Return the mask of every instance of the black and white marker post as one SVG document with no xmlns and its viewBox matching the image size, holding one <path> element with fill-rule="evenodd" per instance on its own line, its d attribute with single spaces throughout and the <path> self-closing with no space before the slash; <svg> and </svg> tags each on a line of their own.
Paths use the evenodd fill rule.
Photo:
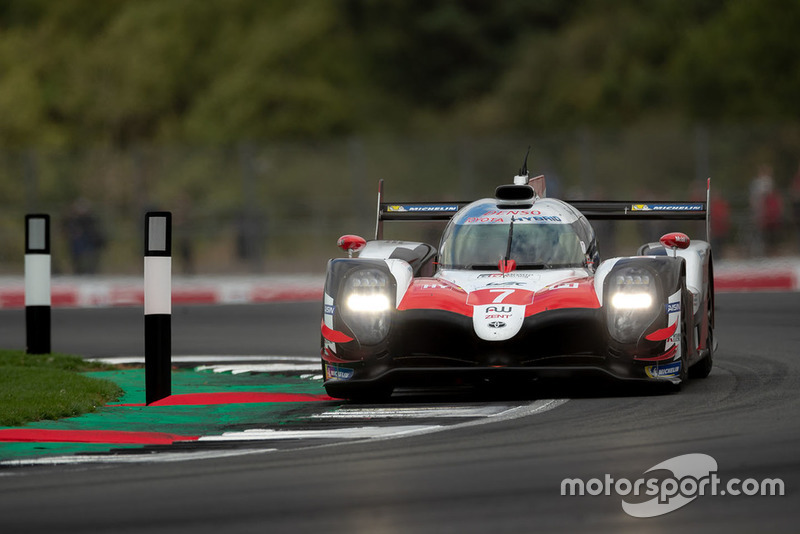
<svg viewBox="0 0 800 534">
<path fill-rule="evenodd" d="M 171 395 L 171 212 L 147 212 L 145 219 L 144 297 L 145 341 L 145 364 L 146 404 L 150 404 Z"/>
<path fill-rule="evenodd" d="M 25 216 L 25 298 L 26 320 L 26 353 L 31 354 L 49 354 L 51 350 L 51 263 L 50 240 L 50 219 L 48 214 L 30 214 Z"/>
</svg>

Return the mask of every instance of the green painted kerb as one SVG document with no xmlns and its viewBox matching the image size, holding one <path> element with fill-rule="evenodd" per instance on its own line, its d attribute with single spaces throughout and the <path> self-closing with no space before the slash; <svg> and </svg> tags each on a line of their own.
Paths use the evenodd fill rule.
<svg viewBox="0 0 800 534">
<path fill-rule="evenodd" d="M 217 435 L 230 431 L 295 423 L 301 421 L 319 407 L 319 402 L 282 402 L 278 403 L 265 403 L 177 406 L 106 406 L 93 413 L 55 421 L 43 421 L 27 424 L 23 428 L 66 430 L 115 430 L 141 432 L 160 432 L 190 436 Z M 195 393 L 231 392 L 273 392 L 318 395 L 325 394 L 321 381 L 294 376 L 257 373 L 247 374 L 215 373 L 211 371 L 174 370 L 172 374 L 172 395 Z M 32 456 L 103 452 L 127 446 L 65 443 L 0 443 L 0 460 L 18 459 Z M 144 369 L 85 372 L 86 376 L 105 379 L 117 383 L 124 391 L 124 395 L 114 404 L 143 404 L 145 400 Z"/>
</svg>

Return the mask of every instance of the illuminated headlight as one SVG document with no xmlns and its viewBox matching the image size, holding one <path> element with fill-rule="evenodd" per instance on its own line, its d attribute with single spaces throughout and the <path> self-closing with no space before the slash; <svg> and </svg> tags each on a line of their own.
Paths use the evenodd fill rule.
<svg viewBox="0 0 800 534">
<path fill-rule="evenodd" d="M 614 308 L 619 309 L 641 310 L 650 308 L 653 303 L 653 298 L 651 294 L 646 292 L 618 292 L 613 294 L 611 301 L 611 304 Z"/>
<path fill-rule="evenodd" d="M 348 308 L 355 312 L 370 312 L 375 313 L 388 311 L 390 307 L 388 295 L 375 293 L 377 294 L 351 294 L 347 299 L 346 303 Z"/>
<path fill-rule="evenodd" d="M 642 336 L 645 330 L 657 319 L 660 308 L 654 305 L 658 299 L 658 292 L 654 278 L 647 269 L 629 267 L 621 270 L 608 279 L 608 283 L 606 296 L 608 300 L 607 318 L 609 331 L 611 337 L 622 343 L 633 343 L 638 341 Z"/>
<path fill-rule="evenodd" d="M 351 273 L 343 286 L 341 296 L 345 304 L 342 309 L 343 317 L 361 344 L 373 345 L 379 343 L 385 339 L 388 333 L 394 293 L 394 286 L 389 274 L 377 269 L 363 269 Z"/>
</svg>

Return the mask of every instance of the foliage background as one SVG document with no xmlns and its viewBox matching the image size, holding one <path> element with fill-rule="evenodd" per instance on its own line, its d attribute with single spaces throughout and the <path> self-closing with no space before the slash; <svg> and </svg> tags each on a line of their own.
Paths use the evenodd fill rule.
<svg viewBox="0 0 800 534">
<path fill-rule="evenodd" d="M 21 271 L 19 227 L 24 211 L 49 211 L 59 218 L 79 197 L 92 201 L 109 237 L 101 267 L 108 272 L 137 271 L 142 211 L 157 206 L 179 212 L 200 271 L 322 269 L 337 234 L 354 231 L 369 234 L 376 179 L 387 178 L 389 190 L 405 199 L 464 198 L 486 195 L 515 171 L 528 144 L 533 146 L 531 169 L 546 171 L 561 193 L 576 195 L 684 195 L 709 175 L 740 212 L 737 243 L 747 241 L 747 186 L 760 163 L 773 164 L 777 185 L 786 191 L 800 159 L 799 3 L 779 0 L 502 0 L 270 0 L 4 0 L 0 8 L 0 270 Z M 59 269 L 70 271 L 63 243 L 60 260 L 54 259 Z M 730 254 L 747 253 L 734 243 Z"/>
</svg>

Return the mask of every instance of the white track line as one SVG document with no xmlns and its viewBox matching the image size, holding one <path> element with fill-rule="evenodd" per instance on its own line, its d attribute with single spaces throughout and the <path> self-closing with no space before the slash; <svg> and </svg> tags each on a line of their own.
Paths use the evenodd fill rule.
<svg viewBox="0 0 800 534">
<path fill-rule="evenodd" d="M 272 355 L 186 355 L 178 356 L 172 355 L 171 361 L 177 363 L 219 363 L 227 361 L 238 362 L 272 362 L 287 361 L 310 362 L 320 362 L 319 356 L 294 356 Z M 88 361 L 93 361 L 111 364 L 145 364 L 144 356 L 123 356 L 121 357 L 109 357 L 87 358 Z"/>
<path fill-rule="evenodd" d="M 547 399 L 543 400 L 538 400 L 526 405 L 514 407 L 492 416 L 467 421 L 453 425 L 439 426 L 433 426 L 426 430 L 421 430 L 415 434 L 425 434 L 437 432 L 444 430 L 452 430 L 469 427 L 483 425 L 492 422 L 510 420 L 544 413 L 563 405 L 568 402 L 568 399 Z M 376 437 L 372 439 L 389 439 L 393 436 L 387 436 L 385 437 Z"/>
<path fill-rule="evenodd" d="M 350 439 L 362 441 L 376 439 L 389 439 L 414 435 L 418 435 L 484 424 L 490 422 L 514 419 L 546 412 L 566 403 L 568 399 L 551 399 L 547 400 L 538 400 L 526 405 L 510 408 L 489 416 L 452 425 L 420 425 L 377 427 L 356 427 L 337 429 L 313 430 L 296 430 L 254 429 L 241 432 L 231 432 L 215 436 L 203 436 L 198 441 L 262 441 L 292 439 Z"/>
<path fill-rule="evenodd" d="M 278 449 L 257 449 L 213 451 L 166 452 L 134 454 L 85 455 L 63 456 L 10 460 L 0 462 L 0 466 L 68 465 L 92 463 L 157 463 L 199 460 L 233 457 L 261 453 L 272 452 Z"/>
<path fill-rule="evenodd" d="M 261 441 L 295 439 L 368 439 L 394 437 L 419 433 L 441 428 L 437 425 L 411 425 L 407 426 L 377 427 L 361 427 L 337 429 L 313 430 L 286 430 L 264 429 L 252 429 L 239 432 L 229 432 L 216 436 L 202 436 L 198 441 Z"/>
<path fill-rule="evenodd" d="M 221 373 L 230 372 L 233 374 L 241 374 L 253 372 L 259 373 L 273 373 L 288 372 L 311 371 L 318 371 L 321 367 L 319 363 L 312 364 L 298 363 L 267 363 L 265 364 L 228 364 L 206 365 L 199 366 L 194 369 L 197 371 L 205 371 L 210 370 L 216 373 Z"/>
<path fill-rule="evenodd" d="M 321 413 L 310 415 L 311 419 L 403 419 L 426 418 L 464 418 L 491 417 L 503 413 L 512 407 L 508 406 L 478 406 L 474 407 L 452 406 L 427 406 L 423 407 L 359 408 L 344 407 Z"/>
</svg>

